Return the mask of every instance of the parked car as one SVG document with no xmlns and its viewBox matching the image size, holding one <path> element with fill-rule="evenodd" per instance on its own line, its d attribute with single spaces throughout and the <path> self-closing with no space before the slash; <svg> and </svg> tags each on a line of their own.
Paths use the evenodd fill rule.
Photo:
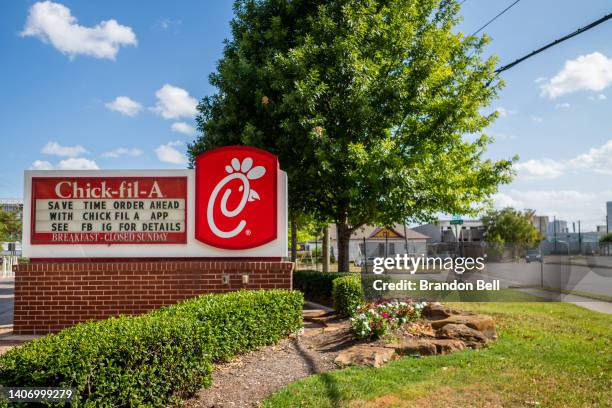
<svg viewBox="0 0 612 408">
<path fill-rule="evenodd" d="M 355 266 L 359 267 L 364 266 L 364 258 L 362 257 L 355 260 Z M 365 263 L 368 265 L 373 265 L 373 261 L 375 257 L 368 257 L 366 262 L 365 260 Z"/>
<path fill-rule="evenodd" d="M 527 263 L 534 262 L 542 262 L 542 258 L 541 254 L 539 250 L 528 250 L 526 254 L 525 259 Z"/>
</svg>

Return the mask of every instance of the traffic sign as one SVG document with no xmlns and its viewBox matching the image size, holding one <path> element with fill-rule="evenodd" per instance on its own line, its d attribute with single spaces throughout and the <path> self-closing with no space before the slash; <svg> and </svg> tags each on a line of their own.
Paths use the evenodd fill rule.
<svg viewBox="0 0 612 408">
<path fill-rule="evenodd" d="M 451 221 L 450 220 L 450 225 L 461 225 L 463 224 L 463 220 L 462 220 L 460 215 L 453 215 Z"/>
</svg>

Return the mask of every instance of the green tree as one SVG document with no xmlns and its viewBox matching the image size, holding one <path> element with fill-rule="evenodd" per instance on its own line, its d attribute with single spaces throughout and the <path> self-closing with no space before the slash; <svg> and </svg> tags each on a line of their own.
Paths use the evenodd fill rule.
<svg viewBox="0 0 612 408">
<path fill-rule="evenodd" d="M 0 242 L 11 241 L 21 241 L 21 228 L 22 230 L 21 222 L 17 213 L 0 210 Z"/>
<path fill-rule="evenodd" d="M 532 210 L 519 211 L 510 207 L 499 210 L 490 210 L 482 219 L 485 230 L 485 240 L 489 243 L 501 247 L 507 244 L 512 245 L 513 256 L 516 256 L 518 250 L 533 247 L 539 243 L 543 238 L 537 228 L 532 224 L 531 219 L 534 213 Z"/>
<path fill-rule="evenodd" d="M 351 233 L 365 223 L 388 225 L 398 222 L 432 220 L 437 212 L 475 214 L 473 203 L 483 201 L 497 190 L 498 184 L 510 181 L 512 160 L 493 161 L 483 158 L 486 146 L 493 140 L 480 132 L 496 118 L 496 113 L 482 114 L 501 86 L 494 73 L 495 57 L 483 59 L 482 54 L 488 37 L 467 36 L 453 30 L 458 20 L 459 6 L 457 0 L 259 0 L 237 0 L 234 5 L 235 16 L 231 23 L 232 39 L 227 42 L 216 72 L 209 76 L 218 93 L 203 99 L 199 105 L 198 127 L 202 135 L 188 147 L 191 158 L 208 149 L 229 144 L 253 145 L 277 154 L 289 177 L 289 212 L 312 214 L 322 222 L 333 221 L 337 224 L 339 270 L 348 271 L 348 246 Z"/>
<path fill-rule="evenodd" d="M 606 234 L 601 237 L 599 242 L 604 243 L 612 243 L 612 233 L 607 233 L 609 234 Z"/>
</svg>

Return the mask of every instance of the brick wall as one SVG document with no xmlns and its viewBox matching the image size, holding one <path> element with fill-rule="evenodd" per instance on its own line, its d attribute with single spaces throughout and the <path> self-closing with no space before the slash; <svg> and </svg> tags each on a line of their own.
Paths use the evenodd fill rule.
<svg viewBox="0 0 612 408">
<path fill-rule="evenodd" d="M 291 289 L 293 264 L 289 262 L 255 261 L 154 261 L 144 262 L 66 262 L 21 264 L 15 267 L 15 295 L 13 332 L 17 334 L 38 334 L 58 331 L 65 327 L 90 319 L 100 319 L 119 314 L 138 314 L 191 297 L 205 293 L 230 291 L 242 289 L 271 289 L 276 288 Z M 223 284 L 223 275 L 229 275 L 229 284 Z M 249 276 L 247 285 L 243 283 L 243 275 Z"/>
</svg>

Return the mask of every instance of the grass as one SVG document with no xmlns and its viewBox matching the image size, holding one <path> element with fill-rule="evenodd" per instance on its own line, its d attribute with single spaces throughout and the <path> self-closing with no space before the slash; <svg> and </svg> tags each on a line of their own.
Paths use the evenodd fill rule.
<svg viewBox="0 0 612 408">
<path fill-rule="evenodd" d="M 487 348 L 479 351 L 468 350 L 444 356 L 417 358 L 403 358 L 378 369 L 357 367 L 310 376 L 281 389 L 264 402 L 264 407 L 519 407 L 529 406 L 548 407 L 612 407 L 612 316 L 587 310 L 568 303 L 498 302 L 450 304 L 454 307 L 492 315 L 498 324 L 499 339 Z"/>
<path fill-rule="evenodd" d="M 595 300 L 607 302 L 612 302 L 612 296 L 610 296 L 589 292 L 573 290 L 555 288 L 551 287 L 542 287 L 535 285 L 533 286 L 522 286 L 522 288 L 531 288 L 548 291 L 579 296 L 589 298 Z"/>
</svg>

